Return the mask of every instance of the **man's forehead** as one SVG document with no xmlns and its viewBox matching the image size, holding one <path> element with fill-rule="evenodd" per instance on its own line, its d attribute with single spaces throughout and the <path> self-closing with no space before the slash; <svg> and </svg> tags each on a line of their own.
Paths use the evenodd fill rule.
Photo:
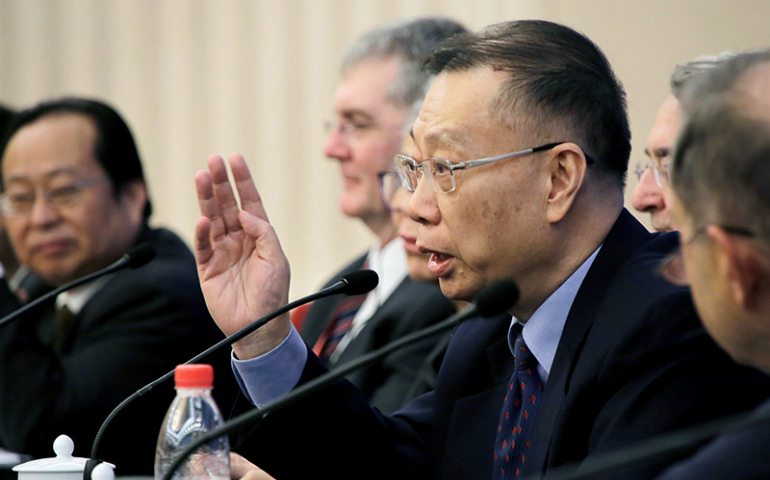
<svg viewBox="0 0 770 480">
<path fill-rule="evenodd" d="M 421 143 L 427 146 L 450 145 L 465 145 L 471 140 L 466 131 L 460 131 L 456 130 L 451 127 L 441 127 L 427 131 L 423 128 L 419 129 L 418 135 L 420 135 L 419 140 L 415 135 L 415 127 L 409 130 L 409 136 L 413 144 Z"/>
<path fill-rule="evenodd" d="M 467 145 L 473 141 L 474 130 L 487 128 L 490 124 L 499 124 L 501 119 L 494 115 L 492 109 L 498 97 L 500 85 L 506 78 L 505 74 L 486 67 L 478 67 L 466 71 L 441 73 L 436 79 L 427 94 L 412 133 L 418 145 L 452 144 Z"/>
<path fill-rule="evenodd" d="M 669 152 L 673 146 L 680 125 L 681 117 L 681 106 L 674 96 L 669 96 L 660 107 L 657 113 L 648 138 L 647 146 L 644 151 L 648 156 L 653 153 L 658 157 L 663 156 L 664 151 Z"/>
<path fill-rule="evenodd" d="M 103 170 L 94 153 L 94 144 L 96 137 L 96 126 L 90 117 L 77 113 L 63 112 L 44 116 L 20 128 L 13 136 L 6 150 L 2 166 L 2 174 L 6 182 L 19 178 L 33 177 L 40 178 L 47 178 L 93 170 Z"/>
<path fill-rule="evenodd" d="M 39 176 L 45 180 L 49 180 L 64 176 L 79 175 L 84 169 L 84 167 L 72 165 L 57 165 L 56 163 L 52 163 L 50 167 Z M 11 173 L 5 180 L 6 183 L 27 182 L 31 180 L 31 175 L 21 172 L 19 173 Z"/>
<path fill-rule="evenodd" d="M 365 115 L 374 116 L 384 104 L 389 103 L 388 96 L 389 89 L 395 80 L 399 71 L 397 60 L 388 58 L 369 58 L 351 65 L 345 70 L 336 91 L 334 99 L 334 107 L 337 114 L 341 116 Z"/>
</svg>

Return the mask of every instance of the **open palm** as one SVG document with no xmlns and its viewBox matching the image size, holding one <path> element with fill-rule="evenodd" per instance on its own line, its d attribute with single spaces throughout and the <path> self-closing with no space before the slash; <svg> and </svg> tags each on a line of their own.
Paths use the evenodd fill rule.
<svg viewBox="0 0 770 480">
<path fill-rule="evenodd" d="M 229 164 L 241 204 L 240 209 L 228 178 L 224 160 L 218 156 L 209 157 L 209 171 L 200 171 L 196 176 L 196 188 L 202 216 L 196 225 L 195 252 L 201 285 L 210 313 L 225 334 L 230 335 L 279 307 L 287 303 L 290 276 L 288 263 L 274 230 L 269 223 L 261 199 L 242 156 L 234 154 L 229 157 Z M 264 346 L 268 349 L 280 342 L 288 330 L 288 318 L 282 318 L 244 339 L 238 344 Z M 250 356 L 264 352 L 251 351 Z"/>
</svg>

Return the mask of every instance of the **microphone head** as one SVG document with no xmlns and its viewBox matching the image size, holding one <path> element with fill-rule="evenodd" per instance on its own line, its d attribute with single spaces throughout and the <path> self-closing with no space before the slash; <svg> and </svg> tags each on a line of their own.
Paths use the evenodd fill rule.
<svg viewBox="0 0 770 480">
<path fill-rule="evenodd" d="M 129 250 L 123 257 L 128 262 L 127 266 L 133 269 L 140 267 L 146 264 L 155 257 L 156 253 L 153 247 L 146 243 L 143 243 Z"/>
<path fill-rule="evenodd" d="M 350 296 L 367 293 L 374 289 L 378 285 L 379 281 L 377 273 L 371 270 L 357 270 L 359 271 L 352 272 L 342 277 L 340 280 L 346 284 L 344 289 L 340 292 Z"/>
<path fill-rule="evenodd" d="M 479 314 L 485 317 L 492 317 L 504 313 L 517 303 L 519 296 L 519 290 L 516 284 L 511 280 L 507 279 L 493 283 L 480 292 L 474 301 L 477 307 Z"/>
</svg>

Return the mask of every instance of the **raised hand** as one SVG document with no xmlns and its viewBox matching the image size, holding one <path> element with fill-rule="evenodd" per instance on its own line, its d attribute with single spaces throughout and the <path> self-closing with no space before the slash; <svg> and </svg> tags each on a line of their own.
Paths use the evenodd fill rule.
<svg viewBox="0 0 770 480">
<path fill-rule="evenodd" d="M 242 208 L 238 208 L 235 194 L 228 179 L 224 160 L 219 156 L 211 156 L 208 160 L 209 171 L 199 171 L 195 177 L 197 194 L 202 217 L 198 220 L 195 233 L 195 253 L 201 285 L 210 313 L 225 334 L 230 335 L 256 320 L 287 303 L 290 277 L 289 265 L 274 230 L 269 222 L 260 197 L 242 155 L 232 154 L 228 160 Z M 287 335 L 290 327 L 287 314 L 233 345 L 238 358 L 245 359 L 261 355 L 278 345 Z"/>
</svg>

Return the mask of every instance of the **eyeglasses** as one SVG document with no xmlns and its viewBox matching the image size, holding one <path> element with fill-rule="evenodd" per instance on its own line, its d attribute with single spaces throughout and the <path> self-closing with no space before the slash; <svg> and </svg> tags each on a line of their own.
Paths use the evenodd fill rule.
<svg viewBox="0 0 770 480">
<path fill-rule="evenodd" d="M 327 135 L 334 131 L 346 137 L 349 142 L 353 143 L 360 140 L 369 132 L 384 128 L 387 126 L 374 122 L 337 122 L 330 120 L 328 120 L 323 123 L 324 129 Z"/>
<path fill-rule="evenodd" d="M 86 189 L 96 185 L 107 178 L 100 176 L 94 178 L 78 180 L 70 184 L 47 190 L 42 190 L 42 197 L 45 204 L 52 208 L 62 208 L 75 205 L 82 200 L 82 194 Z M 32 210 L 35 204 L 36 196 L 35 191 L 27 191 L 25 192 L 7 192 L 0 196 L 0 212 L 7 216 L 17 216 L 28 215 Z"/>
<path fill-rule="evenodd" d="M 665 257 L 658 268 L 658 272 L 667 280 L 671 283 L 678 286 L 688 286 L 690 283 L 686 273 L 683 255 L 683 249 L 692 243 L 705 233 L 709 224 L 705 225 L 695 229 L 691 237 L 686 241 L 681 243 L 677 249 Z M 726 225 L 716 225 L 727 233 L 748 238 L 752 238 L 756 235 L 746 228 Z"/>
<path fill-rule="evenodd" d="M 393 201 L 396 194 L 403 186 L 397 172 L 393 170 L 386 171 L 378 172 L 378 180 L 381 196 L 384 204 L 388 209 L 392 209 Z"/>
<path fill-rule="evenodd" d="M 666 188 L 670 186 L 670 168 L 671 162 L 668 157 L 665 158 L 651 158 L 643 164 L 639 161 L 634 172 L 635 172 L 639 181 L 647 169 L 652 169 L 655 181 L 659 188 Z"/>
<path fill-rule="evenodd" d="M 454 170 L 462 170 L 528 154 L 549 150 L 566 142 L 551 143 L 528 149 L 502 155 L 453 164 L 447 160 L 439 158 L 432 158 L 424 160 L 420 163 L 410 157 L 403 155 L 396 155 L 394 159 L 395 168 L 401 180 L 403 187 L 410 191 L 414 191 L 423 175 L 427 178 L 429 184 L 436 193 L 449 193 L 455 190 L 456 186 L 454 175 Z M 587 164 L 594 164 L 594 159 L 586 155 Z"/>
</svg>

